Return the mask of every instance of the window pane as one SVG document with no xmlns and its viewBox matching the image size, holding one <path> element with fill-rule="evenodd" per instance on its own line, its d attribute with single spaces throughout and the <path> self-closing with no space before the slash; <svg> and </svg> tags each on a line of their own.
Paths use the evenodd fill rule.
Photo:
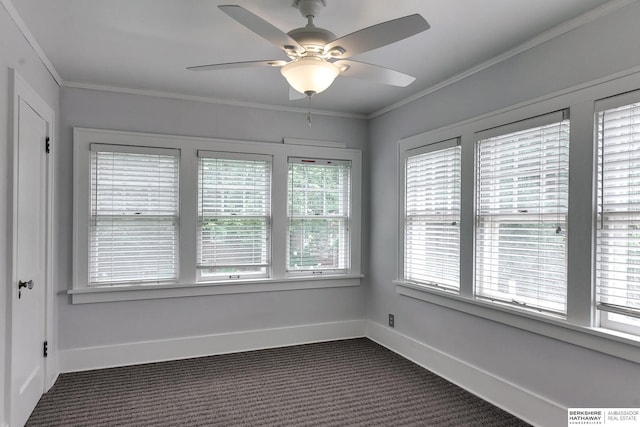
<svg viewBox="0 0 640 427">
<path fill-rule="evenodd" d="M 178 157 L 168 155 L 140 154 L 96 151 L 91 153 L 91 208 L 89 265 L 90 285 L 100 285 L 137 282 L 148 283 L 175 281 L 177 277 L 178 181 Z"/>
<path fill-rule="evenodd" d="M 598 307 L 603 310 L 617 312 L 620 314 L 605 316 L 616 322 L 638 328 L 637 320 L 633 317 L 640 317 L 640 102 L 604 111 L 598 113 L 597 128 L 599 157 L 598 180 L 598 215 L 596 281 Z"/>
<path fill-rule="evenodd" d="M 478 146 L 476 252 L 476 296 L 524 307 L 562 314 L 566 314 L 566 238 L 568 203 L 568 174 L 569 120 L 515 132 L 479 141 Z"/>
<path fill-rule="evenodd" d="M 91 285 L 119 283 L 173 281 L 176 279 L 176 253 L 177 221 L 173 218 L 151 218 L 111 217 L 103 218 L 99 216 L 93 218 L 91 224 L 90 265 Z"/>
<path fill-rule="evenodd" d="M 350 162 L 338 161 L 290 159 L 289 166 L 288 213 L 289 213 L 288 234 L 287 267 L 288 271 L 313 271 L 340 270 L 345 271 L 349 268 L 350 252 L 349 233 L 350 211 Z"/>
<path fill-rule="evenodd" d="M 201 278 L 237 278 L 248 275 L 266 276 L 270 252 L 271 161 L 261 160 L 204 157 L 200 159 L 198 196 L 199 220 L 198 251 L 198 267 Z"/>
<path fill-rule="evenodd" d="M 460 238 L 459 232 L 460 212 L 460 146 L 456 146 L 407 157 L 406 164 L 404 277 L 406 281 L 439 286 L 459 290 L 459 268 Z"/>
</svg>

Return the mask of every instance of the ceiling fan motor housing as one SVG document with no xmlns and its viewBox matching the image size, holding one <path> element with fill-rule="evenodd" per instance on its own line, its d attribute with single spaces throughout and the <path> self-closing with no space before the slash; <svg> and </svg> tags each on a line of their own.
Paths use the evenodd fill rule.
<svg viewBox="0 0 640 427">
<path fill-rule="evenodd" d="M 316 27 L 311 23 L 304 27 L 291 30 L 288 35 L 295 40 L 309 52 L 321 53 L 323 50 L 325 45 L 336 38 L 335 34 L 325 29 Z"/>
<path fill-rule="evenodd" d="M 292 6 L 298 8 L 302 16 L 306 18 L 310 16 L 317 17 L 326 5 L 326 0 L 294 0 Z"/>
</svg>

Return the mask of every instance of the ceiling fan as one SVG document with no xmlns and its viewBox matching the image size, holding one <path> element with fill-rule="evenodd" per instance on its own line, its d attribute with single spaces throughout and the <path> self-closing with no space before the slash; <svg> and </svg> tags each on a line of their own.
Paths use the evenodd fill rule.
<svg viewBox="0 0 640 427">
<path fill-rule="evenodd" d="M 281 49 L 290 61 L 277 59 L 213 64 L 188 67 L 190 71 L 203 71 L 262 66 L 281 67 L 282 74 L 294 90 L 290 90 L 290 100 L 311 96 L 327 89 L 339 75 L 363 79 L 394 86 L 405 87 L 414 81 L 415 77 L 391 69 L 370 64 L 345 59 L 404 39 L 429 29 L 430 25 L 420 14 L 414 14 L 377 24 L 338 38 L 331 31 L 315 26 L 313 21 L 326 5 L 326 0 L 295 0 L 293 4 L 308 21 L 305 27 L 297 28 L 285 33 L 267 21 L 238 5 L 219 5 L 219 9 L 241 24 Z"/>
</svg>

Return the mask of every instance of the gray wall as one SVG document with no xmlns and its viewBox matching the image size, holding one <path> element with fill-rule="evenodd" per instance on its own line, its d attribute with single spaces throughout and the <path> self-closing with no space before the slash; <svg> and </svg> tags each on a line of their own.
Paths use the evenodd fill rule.
<svg viewBox="0 0 640 427">
<path fill-rule="evenodd" d="M 387 313 L 395 313 L 396 330 L 441 351 L 567 407 L 623 406 L 640 407 L 640 367 L 636 364 L 535 334 L 399 295 L 391 284 L 397 273 L 396 249 L 390 242 L 397 242 L 397 141 L 402 138 L 435 129 L 529 100 L 640 65 L 640 51 L 637 44 L 640 39 L 640 4 L 636 2 L 631 5 L 391 112 L 372 120 L 370 124 L 370 169 L 376 172 L 371 174 L 370 237 L 370 258 L 368 304 L 368 319 L 386 325 Z"/>
<path fill-rule="evenodd" d="M 8 190 L 10 163 L 10 148 L 12 144 L 9 119 L 12 103 L 12 82 L 9 71 L 11 67 L 15 69 L 40 95 L 58 115 L 58 101 L 59 91 L 56 83 L 17 28 L 4 8 L 0 5 L 0 207 L 0 338 L 0 343 L 5 343 L 8 337 L 7 324 L 7 314 L 8 296 L 11 289 L 7 281 L 7 237 L 11 230 L 7 223 L 7 214 L 9 207 Z M 5 405 L 6 387 L 8 376 L 6 364 L 9 349 L 3 345 L 0 356 L 0 389 L 0 424 L 4 426 L 6 410 Z"/>
<path fill-rule="evenodd" d="M 387 313 L 396 313 L 396 330 L 529 390 L 567 406 L 640 406 L 640 371 L 636 364 L 437 306 L 397 295 L 391 282 L 396 276 L 396 254 L 392 243 L 397 241 L 396 141 L 401 138 L 450 124 L 639 65 L 640 3 L 632 5 L 367 123 L 361 120 L 316 115 L 310 131 L 302 114 L 64 88 L 58 105 L 59 89 L 5 12 L 0 7 L 0 99 L 0 194 L 0 200 L 7 201 L 8 145 L 9 67 L 15 67 L 52 107 L 60 119 L 56 167 L 58 270 L 57 274 L 59 349 L 71 349 L 92 346 L 364 318 L 385 325 Z M 350 147 L 363 149 L 364 173 L 363 208 L 363 270 L 368 277 L 362 287 L 72 305 L 65 291 L 71 287 L 72 209 L 72 130 L 73 126 L 273 142 L 279 142 L 283 136 L 346 141 Z M 6 271 L 7 240 L 6 209 L 0 209 L 0 272 Z M 0 342 L 6 342 L 6 292 L 0 292 Z M 5 384 L 6 349 L 0 352 L 0 382 Z M 0 288 L 8 290 L 5 274 L 0 277 Z M 0 424 L 4 419 L 5 409 L 0 405 Z M 0 387 L 0 402 L 4 402 L 5 390 Z"/>
<path fill-rule="evenodd" d="M 59 199 L 59 300 L 59 348 L 65 350 L 96 346 L 231 332 L 360 319 L 365 317 L 365 286 L 357 287 L 179 298 L 72 305 L 65 292 L 72 287 L 72 126 L 254 141 L 269 143 L 281 142 L 283 137 L 343 141 L 351 148 L 366 149 L 367 120 L 314 115 L 312 129 L 307 126 L 305 114 L 203 103 L 80 89 L 63 88 L 61 98 L 60 144 L 57 160 Z M 368 227 L 365 213 L 363 229 Z M 368 205 L 366 195 L 363 202 Z"/>
</svg>

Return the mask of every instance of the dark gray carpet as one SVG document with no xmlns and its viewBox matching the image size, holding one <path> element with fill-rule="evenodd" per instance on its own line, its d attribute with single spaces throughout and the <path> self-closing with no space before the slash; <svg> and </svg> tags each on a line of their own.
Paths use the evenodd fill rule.
<svg viewBox="0 0 640 427">
<path fill-rule="evenodd" d="M 166 362 L 61 375 L 52 389 L 42 397 L 26 426 L 333 426 L 527 426 L 522 421 L 367 339 L 348 340 Z"/>
</svg>

